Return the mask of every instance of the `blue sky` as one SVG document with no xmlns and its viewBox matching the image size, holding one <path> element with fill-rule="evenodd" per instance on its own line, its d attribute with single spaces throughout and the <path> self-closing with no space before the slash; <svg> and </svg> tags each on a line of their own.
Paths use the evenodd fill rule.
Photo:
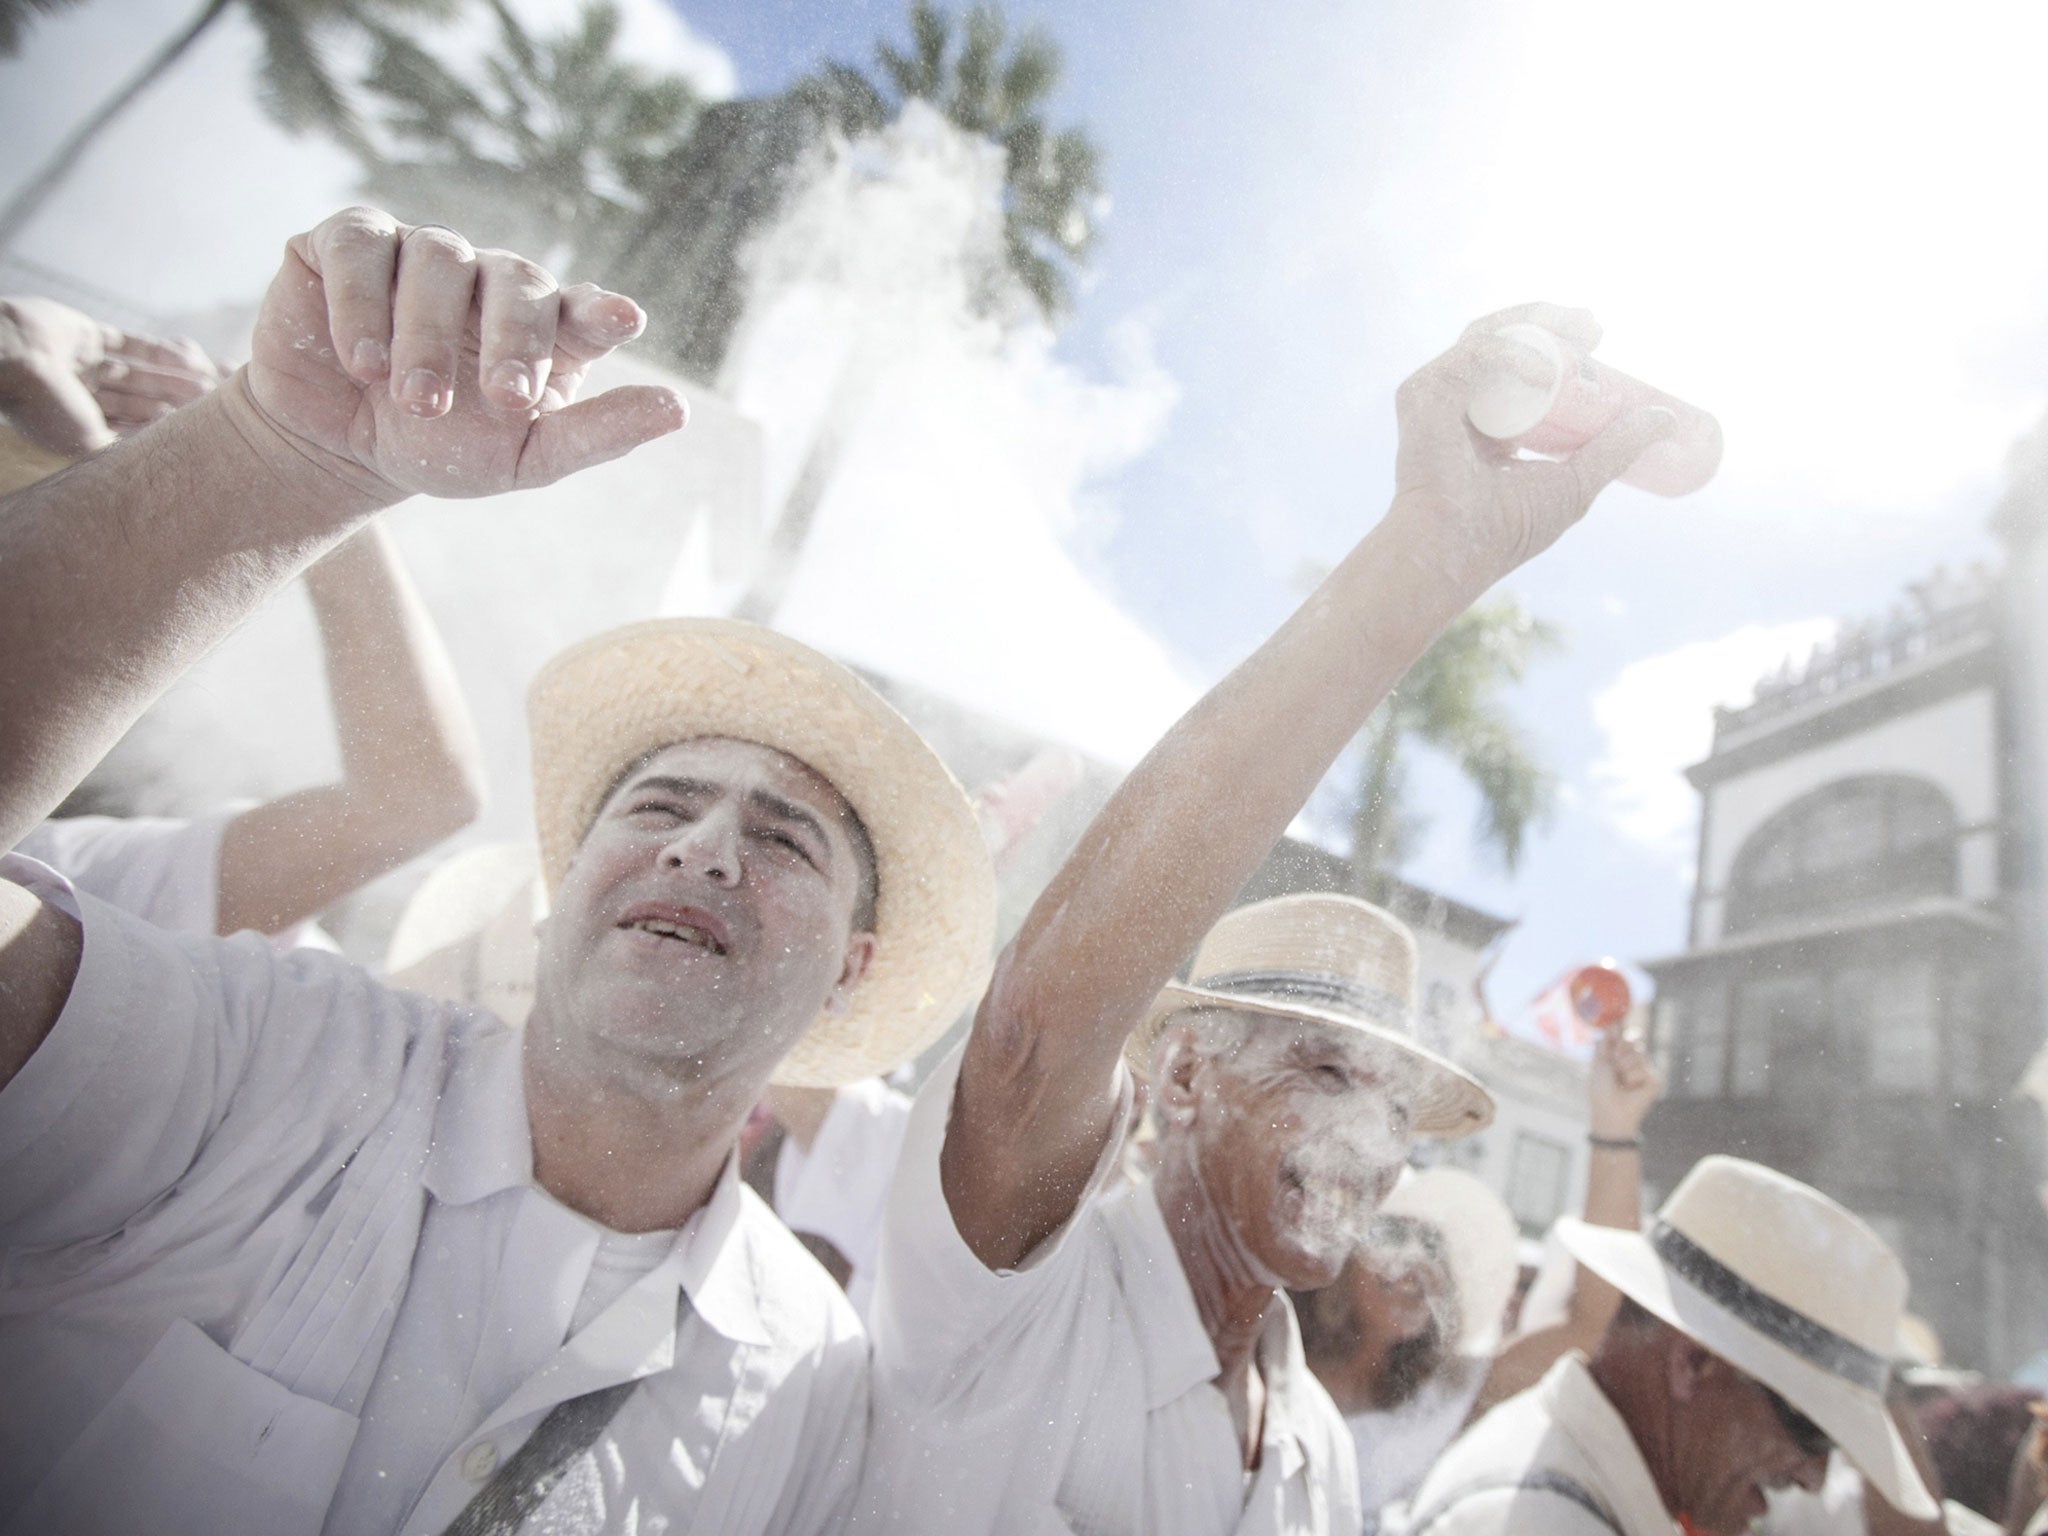
<svg viewBox="0 0 2048 1536">
<path fill-rule="evenodd" d="M 1714 38 L 1626 7 L 1289 0 L 1253 8 L 1195 0 L 1179 5 L 1011 4 L 1008 15 L 1051 30 L 1068 59 L 1054 117 L 1085 124 L 1104 147 L 1114 208 L 1063 352 L 1096 363 L 1115 326 L 1139 317 L 1182 395 L 1160 443 L 1102 490 L 1116 523 L 1092 564 L 1099 579 L 1203 681 L 1241 657 L 1298 597 L 1297 567 L 1335 558 L 1378 512 L 1390 474 L 1392 386 L 1476 314 L 1535 295 L 1592 305 L 1608 324 L 1612 356 L 1723 413 L 1732 437 L 1723 480 L 1680 504 L 1622 491 L 1511 587 L 1572 637 L 1514 700 L 1565 794 L 1514 880 L 1469 847 L 1474 802 L 1442 765 L 1424 765 L 1415 787 L 1434 829 L 1411 874 L 1525 921 L 1499 972 L 1497 1002 L 1511 1001 L 1581 958 L 1662 954 L 1682 942 L 1690 828 L 1668 831 L 1673 797 L 1689 812 L 1691 794 L 1665 770 L 1664 804 L 1629 817 L 1611 775 L 1639 774 L 1664 722 L 1641 705 L 1674 684 L 1699 739 L 1664 751 L 1670 765 L 1697 754 L 1713 690 L 1739 689 L 1775 637 L 1810 644 L 1817 620 L 1877 611 L 1935 563 L 1980 556 L 2005 444 L 2048 400 L 2044 225 L 2010 205 L 2042 123 L 1996 55 L 2033 37 L 2018 8 L 1966 7 L 1943 36 L 1886 16 L 1818 7 L 1804 29 L 1761 7 L 1717 7 Z M 828 55 L 863 62 L 877 32 L 902 30 L 894 5 L 697 3 L 684 14 L 731 54 L 742 91 L 773 89 Z M 1594 710 L 1626 666 L 1696 648 L 1612 699 L 1645 740 L 1616 748 Z M 1870 386 L 1892 353 L 1899 376 Z"/>
<path fill-rule="evenodd" d="M 1414 786 L 1434 829 L 1409 874 L 1524 922 L 1500 969 L 1496 1002 L 1518 1000 L 1569 963 L 1667 953 L 1682 940 L 1692 800 L 1675 769 L 1704 749 L 1708 707 L 1837 617 L 1877 611 L 1936 563 L 1982 556 L 2006 446 L 2048 406 L 2048 207 L 2037 195 L 2048 102 L 2032 77 L 2048 21 L 2033 5 L 1968 3 L 1943 9 L 1736 1 L 1706 10 L 1595 0 L 1543 6 L 1500 0 L 1280 0 L 1265 5 L 1020 3 L 1008 14 L 1052 31 L 1068 60 L 1053 116 L 1086 125 L 1103 146 L 1113 210 L 1057 360 L 1082 378 L 1114 377 L 1136 334 L 1176 396 L 1150 445 L 1090 483 L 1068 543 L 1099 585 L 1202 684 L 1214 679 L 1286 613 L 1307 565 L 1333 560 L 1378 516 L 1390 477 L 1393 386 L 1479 313 L 1535 296 L 1591 305 L 1609 326 L 1606 356 L 1719 413 L 1730 444 L 1722 478 L 1683 503 L 1620 492 L 1511 588 L 1572 637 L 1514 699 L 1564 793 L 1513 880 L 1471 850 L 1472 799 L 1442 766 L 1424 764 Z M 323 213 L 347 181 L 336 152 L 257 131 L 221 82 L 246 78 L 247 43 L 224 37 L 32 231 L 27 253 L 117 290 L 193 307 L 247 292 L 274 258 L 277 236 Z M 186 6 L 166 0 L 90 0 L 0 71 L 0 124 L 23 166 Z M 864 63 L 877 35 L 903 31 L 897 4 L 684 2 L 689 43 L 741 93 L 770 92 L 829 55 Z M 171 283 L 164 250 L 204 253 Z"/>
</svg>

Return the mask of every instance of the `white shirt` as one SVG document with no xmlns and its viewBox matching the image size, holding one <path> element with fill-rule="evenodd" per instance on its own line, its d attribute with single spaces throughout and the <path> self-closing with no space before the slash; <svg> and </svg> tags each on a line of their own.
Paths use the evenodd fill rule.
<svg viewBox="0 0 2048 1536">
<path fill-rule="evenodd" d="M 773 1208 L 792 1229 L 822 1237 L 838 1249 L 852 1267 L 846 1290 L 856 1312 L 865 1317 L 870 1311 L 884 1215 L 893 1176 L 910 1119 L 911 1100 L 879 1079 L 871 1078 L 840 1087 L 808 1151 L 788 1136 L 779 1149 L 773 1182 Z"/>
<path fill-rule="evenodd" d="M 86 937 L 78 976 L 56 1027 L 0 1098 L 0 1530 L 15 1532 L 438 1533 L 556 1404 L 619 1381 L 643 1383 L 528 1523 L 551 1532 L 820 1531 L 838 1528 L 853 1496 L 865 1434 L 867 1361 L 859 1324 L 834 1284 L 727 1167 L 710 1201 L 669 1241 L 610 1235 L 533 1186 L 516 1034 L 485 1015 L 386 990 L 335 956 L 274 952 L 253 934 L 222 941 L 171 935 L 91 900 L 26 860 L 8 858 L 0 873 L 80 916 Z"/>
<path fill-rule="evenodd" d="M 1096 1193 L 1118 1160 L 1120 1138 L 1112 1135 L 1074 1218 L 1016 1271 L 987 1270 L 959 1236 L 939 1184 L 939 1157 L 961 1056 L 957 1049 L 925 1085 L 913 1111 L 886 1219 L 874 1315 L 876 1409 L 861 1519 L 869 1529 L 905 1533 L 1125 1536 L 1357 1532 L 1356 1469 L 1342 1419 L 1306 1366 L 1292 1311 L 1280 1296 L 1269 1311 L 1256 1358 L 1267 1392 L 1259 1470 L 1248 1479 L 1227 1402 L 1215 1382 L 1220 1366 L 1149 1184 Z M 1127 1121 L 1129 1079 L 1114 1124 Z"/>
<path fill-rule="evenodd" d="M 1617 1527 L 1623 1536 L 1670 1536 L 1676 1528 L 1629 1428 L 1576 1353 L 1561 1358 L 1537 1385 L 1497 1406 L 1466 1431 L 1435 1464 L 1405 1511 L 1390 1514 L 1385 1529 L 1421 1536 L 1607 1536 Z M 1571 1498 L 1552 1490 L 1517 1485 L 1559 1474 L 1585 1490 L 1613 1521 L 1610 1526 Z"/>
</svg>

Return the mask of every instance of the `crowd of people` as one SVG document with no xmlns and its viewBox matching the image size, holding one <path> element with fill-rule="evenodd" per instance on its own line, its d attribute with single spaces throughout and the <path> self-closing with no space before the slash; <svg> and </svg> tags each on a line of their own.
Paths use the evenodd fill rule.
<svg viewBox="0 0 2048 1536">
<path fill-rule="evenodd" d="M 197 348 L 115 332 L 45 299 L 0 302 L 0 887 L 0 1531 L 264 1533 L 1324 1533 L 1912 1531 L 2048 1529 L 2048 1446 L 2028 1398 L 1910 1361 L 1906 1274 L 1873 1229 L 1820 1192 L 1751 1161 L 1709 1156 L 1644 1221 L 1638 1150 L 1660 1084 L 1639 1040 L 1609 1035 L 1590 1069 L 1588 1190 L 1532 1285 L 1508 1211 L 1454 1156 L 1494 1115 L 1487 1088 L 1416 1038 L 1417 941 L 1393 914 L 1334 892 L 1231 904 L 1346 743 L 1448 622 L 1568 530 L 1673 420 L 1641 408 L 1561 460 L 1519 458 L 1469 430 L 1464 407 L 1481 373 L 1534 366 L 1502 327 L 1532 322 L 1590 349 L 1599 333 L 1584 312 L 1533 304 L 1482 319 L 1401 386 L 1392 498 L 1325 582 L 1128 775 L 997 956 L 994 858 L 1058 786 L 1042 763 L 972 799 L 904 720 L 844 667 L 767 628 L 716 618 L 643 620 L 574 644 L 530 680 L 534 853 L 459 864 L 474 922 L 423 941 L 381 980 L 322 944 L 311 920 L 342 896 L 433 847 L 477 816 L 485 787 L 461 695 L 377 515 L 405 497 L 479 496 L 560 479 L 686 425 L 681 398 L 653 385 L 578 397 L 585 370 L 643 329 L 637 305 L 436 226 L 351 208 L 290 241 L 241 368 L 223 375 Z M 303 577 L 315 604 L 343 765 L 339 782 L 181 823 L 53 815 L 162 690 L 283 585 Z M 889 1079 L 972 1019 L 920 1083 Z"/>
</svg>

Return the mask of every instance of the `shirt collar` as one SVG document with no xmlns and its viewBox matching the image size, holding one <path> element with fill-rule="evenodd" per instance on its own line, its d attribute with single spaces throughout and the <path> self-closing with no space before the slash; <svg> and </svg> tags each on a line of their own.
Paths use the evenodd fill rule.
<svg viewBox="0 0 2048 1536">
<path fill-rule="evenodd" d="M 435 1199 L 445 1204 L 465 1204 L 532 1182 L 532 1145 L 524 1090 L 520 1033 L 499 1024 L 469 1033 L 445 1085 L 423 1183 Z"/>
<path fill-rule="evenodd" d="M 524 1088 L 520 1032 L 496 1025 L 469 1038 L 448 1078 L 422 1183 L 443 1204 L 465 1204 L 532 1183 L 532 1146 Z M 638 1284 L 652 1283 L 657 1272 L 687 1296 L 694 1311 L 718 1334 L 737 1344 L 766 1344 L 771 1340 L 760 1309 L 769 1255 L 750 1233 L 751 1221 L 775 1220 L 764 1208 L 748 1211 L 734 1153 L 727 1158 L 708 1200 L 682 1227 L 670 1256 Z"/>
<path fill-rule="evenodd" d="M 734 1343 L 764 1345 L 772 1341 L 761 1307 L 768 1284 L 765 1268 L 774 1261 L 771 1251 L 756 1239 L 756 1225 L 776 1219 L 740 1180 L 737 1150 L 728 1157 L 710 1197 L 683 1228 L 677 1243 L 678 1279 L 694 1310 L 712 1330 Z"/>
<path fill-rule="evenodd" d="M 1149 1181 L 1127 1189 L 1105 1202 L 1104 1217 L 1119 1249 L 1121 1277 L 1145 1379 L 1147 1412 L 1159 1409 L 1195 1387 L 1217 1378 L 1221 1367 L 1199 1313 L 1183 1267 Z"/>
<path fill-rule="evenodd" d="M 1560 1359 L 1536 1388 L 1554 1424 L 1572 1441 L 1586 1466 L 1598 1469 L 1600 1484 L 1595 1490 L 1626 1532 L 1671 1531 L 1675 1525 L 1626 1421 L 1592 1376 L 1582 1357 L 1574 1351 Z"/>
</svg>

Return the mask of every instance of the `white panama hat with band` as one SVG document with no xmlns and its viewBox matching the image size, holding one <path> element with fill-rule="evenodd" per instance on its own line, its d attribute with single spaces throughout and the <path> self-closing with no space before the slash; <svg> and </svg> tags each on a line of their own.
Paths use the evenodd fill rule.
<svg viewBox="0 0 2048 1536">
<path fill-rule="evenodd" d="M 764 745 L 800 761 L 833 786 L 859 817 L 873 846 L 877 880 L 875 953 L 841 1010 L 822 1014 L 776 1070 L 775 1083 L 829 1088 L 889 1071 L 931 1044 L 984 989 L 992 961 L 997 896 L 992 865 L 971 801 L 935 753 L 898 713 L 850 670 L 802 644 L 758 625 L 724 619 L 659 619 L 625 626 L 581 642 L 552 659 L 537 676 L 528 696 L 541 875 L 552 894 L 609 793 L 632 766 L 667 746 L 691 739 L 728 738 Z"/>
<path fill-rule="evenodd" d="M 1270 899 L 1227 912 L 1201 942 L 1186 982 L 1169 982 L 1127 1044 L 1127 1058 L 1140 1074 L 1149 1070 L 1151 1051 L 1167 1021 L 1182 1011 L 1216 1008 L 1305 1021 L 1363 1033 L 1392 1046 L 1421 1069 L 1410 1128 L 1418 1135 L 1453 1138 L 1481 1129 L 1493 1119 L 1494 1099 L 1475 1079 L 1413 1038 L 1418 955 L 1412 935 L 1395 916 L 1358 898 L 1332 893 L 1303 893 Z"/>
<path fill-rule="evenodd" d="M 1655 1316 L 1774 1392 L 1821 1428 L 1890 1504 L 1912 1518 L 1931 1521 L 1940 1514 L 1886 1408 L 1892 1353 L 1905 1308 L 1907 1282 L 1901 1265 L 1880 1237 L 1855 1215 L 1818 1191 L 1777 1171 L 1741 1159 L 1717 1155 L 1702 1159 L 1682 1181 L 1643 1233 L 1600 1227 L 1567 1216 L 1556 1224 L 1560 1241 L 1573 1256 Z"/>
</svg>

